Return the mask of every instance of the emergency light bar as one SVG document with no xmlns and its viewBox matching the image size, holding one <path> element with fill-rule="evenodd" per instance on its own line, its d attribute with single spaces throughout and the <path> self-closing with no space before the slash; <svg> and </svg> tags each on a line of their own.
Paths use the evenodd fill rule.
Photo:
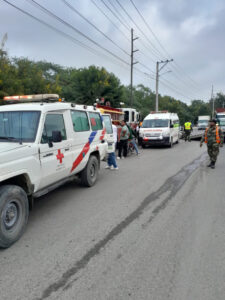
<svg viewBox="0 0 225 300">
<path fill-rule="evenodd" d="M 162 111 L 150 111 L 150 114 L 154 114 L 163 113 L 168 113 L 168 111 L 166 110 Z"/>
<path fill-rule="evenodd" d="M 5 96 L 3 99 L 8 102 L 11 103 L 17 103 L 34 102 L 41 102 L 60 101 L 59 96 L 58 94 L 37 94 L 35 95 L 30 95 L 12 96 Z"/>
</svg>

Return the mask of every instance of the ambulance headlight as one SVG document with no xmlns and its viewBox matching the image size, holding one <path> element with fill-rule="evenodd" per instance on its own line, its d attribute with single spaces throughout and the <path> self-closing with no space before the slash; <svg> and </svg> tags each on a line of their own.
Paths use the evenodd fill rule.
<svg viewBox="0 0 225 300">
<path fill-rule="evenodd" d="M 165 132 L 161 134 L 164 136 L 162 137 L 166 137 L 170 136 L 170 133 L 169 132 Z"/>
</svg>

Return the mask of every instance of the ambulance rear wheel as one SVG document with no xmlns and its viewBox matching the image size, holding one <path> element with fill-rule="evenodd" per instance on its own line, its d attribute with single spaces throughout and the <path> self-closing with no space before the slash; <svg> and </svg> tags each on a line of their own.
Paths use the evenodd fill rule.
<svg viewBox="0 0 225 300">
<path fill-rule="evenodd" d="M 171 137 L 170 143 L 169 147 L 172 148 L 173 146 L 173 138 Z"/>
<path fill-rule="evenodd" d="M 0 187 L 0 248 L 8 248 L 20 238 L 24 231 L 28 220 L 29 212 L 29 208 L 28 199 L 26 194 L 24 190 L 18 186 L 12 185 L 8 185 Z"/>
<path fill-rule="evenodd" d="M 81 181 L 82 185 L 89 187 L 93 186 L 98 178 L 99 164 L 97 157 L 93 155 L 91 155 L 87 164 L 85 168 L 81 173 Z"/>
</svg>

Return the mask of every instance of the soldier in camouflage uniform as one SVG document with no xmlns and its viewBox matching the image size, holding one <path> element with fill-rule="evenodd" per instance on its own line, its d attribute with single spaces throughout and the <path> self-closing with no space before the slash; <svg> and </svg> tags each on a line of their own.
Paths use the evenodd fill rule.
<svg viewBox="0 0 225 300">
<path fill-rule="evenodd" d="M 223 145 L 223 135 L 221 129 L 216 125 L 216 121 L 217 120 L 213 119 L 209 121 L 209 126 L 202 137 L 200 144 L 200 146 L 201 148 L 204 141 L 207 144 L 208 152 L 210 159 L 210 164 L 207 166 L 213 169 L 214 169 L 218 154 L 219 154 L 219 147 L 222 147 Z"/>
</svg>

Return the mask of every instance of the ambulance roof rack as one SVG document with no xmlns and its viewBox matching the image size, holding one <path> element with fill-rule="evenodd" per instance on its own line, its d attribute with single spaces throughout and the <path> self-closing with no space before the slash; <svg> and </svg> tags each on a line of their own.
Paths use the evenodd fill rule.
<svg viewBox="0 0 225 300">
<path fill-rule="evenodd" d="M 150 114 L 165 113 L 169 113 L 168 112 L 167 110 L 162 110 L 164 111 L 150 111 Z"/>
<path fill-rule="evenodd" d="M 38 94 L 34 95 L 26 95 L 10 96 L 6 96 L 2 99 L 5 101 L 9 103 L 9 104 L 22 103 L 43 102 L 54 102 L 58 101 L 61 102 L 62 100 L 60 99 L 58 94 Z"/>
</svg>

